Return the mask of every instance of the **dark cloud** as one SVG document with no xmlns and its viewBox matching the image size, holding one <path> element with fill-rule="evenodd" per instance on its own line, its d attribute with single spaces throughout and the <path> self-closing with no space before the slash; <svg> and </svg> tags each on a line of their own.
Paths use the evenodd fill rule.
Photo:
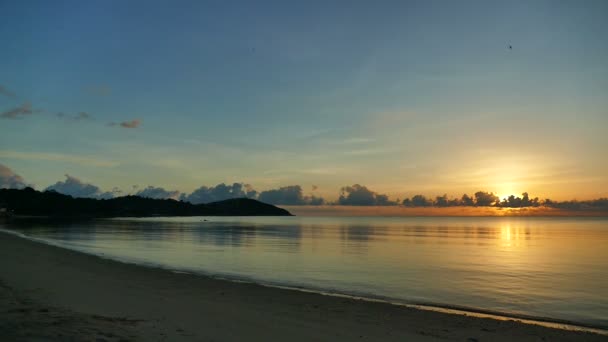
<svg viewBox="0 0 608 342">
<path fill-rule="evenodd" d="M 114 127 L 115 126 L 119 126 L 125 128 L 136 128 L 140 126 L 142 122 L 138 119 L 133 119 L 135 120 L 128 121 L 124 121 L 119 123 L 115 122 L 112 122 L 108 123 L 108 126 Z"/>
<path fill-rule="evenodd" d="M 157 199 L 173 199 L 177 200 L 180 196 L 180 191 L 173 191 L 165 190 L 164 188 L 160 187 L 148 186 L 148 187 L 135 193 L 136 196 Z"/>
<path fill-rule="evenodd" d="M 256 198 L 257 193 L 250 185 L 241 183 L 234 183 L 231 185 L 227 185 L 222 183 L 212 187 L 202 186 L 194 191 L 190 195 L 182 194 L 180 197 L 181 200 L 187 201 L 193 203 L 193 204 L 206 203 L 234 198 L 242 198 L 246 197 L 251 198 Z"/>
<path fill-rule="evenodd" d="M 292 205 L 301 205 L 305 204 L 305 199 L 303 195 L 301 185 L 294 185 L 282 187 L 278 189 L 274 189 L 261 192 L 258 199 L 263 202 L 271 204 Z"/>
<path fill-rule="evenodd" d="M 36 110 L 32 109 L 32 105 L 30 103 L 26 102 L 19 106 L 8 110 L 0 114 L 0 118 L 9 119 L 19 119 L 25 116 L 40 112 L 40 110 Z"/>
<path fill-rule="evenodd" d="M 342 205 L 353 205 L 357 206 L 376 205 L 394 205 L 395 203 L 389 200 L 387 195 L 379 194 L 375 192 L 370 190 L 366 187 L 358 184 L 351 186 L 343 187 L 340 192 L 340 196 L 337 202 Z"/>
<path fill-rule="evenodd" d="M 10 98 L 14 98 L 15 96 L 15 94 L 4 86 L 2 85 L 0 85 L 0 95 L 3 95 Z"/>
<path fill-rule="evenodd" d="M 292 185 L 290 186 L 281 187 L 278 189 L 274 189 L 263 191 L 259 194 L 258 200 L 266 203 L 278 205 L 321 205 L 325 203 L 324 198 L 313 196 L 304 196 L 301 185 Z"/>
<path fill-rule="evenodd" d="M 27 187 L 28 185 L 21 176 L 15 173 L 8 167 L 0 163 L 0 188 L 19 189 Z"/>
<path fill-rule="evenodd" d="M 499 198 L 491 192 L 490 193 L 482 191 L 479 191 L 475 193 L 475 199 L 476 205 L 481 206 L 489 206 L 499 201 Z"/>
<path fill-rule="evenodd" d="M 253 187 L 251 184 L 244 184 L 244 186 L 247 198 L 257 198 L 258 194 L 258 193 Z"/>
<path fill-rule="evenodd" d="M 106 199 L 115 197 L 117 191 L 107 192 L 102 192 L 99 187 L 91 184 L 85 183 L 75 177 L 66 174 L 66 181 L 59 181 L 53 185 L 46 188 L 45 191 L 53 190 L 63 194 L 70 195 L 74 197 L 80 197 L 102 199 Z"/>
</svg>

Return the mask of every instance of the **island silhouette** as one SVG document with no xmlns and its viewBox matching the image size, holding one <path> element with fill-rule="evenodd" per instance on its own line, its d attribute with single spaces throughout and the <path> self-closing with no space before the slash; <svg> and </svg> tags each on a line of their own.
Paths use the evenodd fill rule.
<svg viewBox="0 0 608 342">
<path fill-rule="evenodd" d="M 5 216 L 17 215 L 22 216 L 79 217 L 140 217 L 163 216 L 293 216 L 290 212 L 284 209 L 252 199 L 244 198 L 229 199 L 205 204 L 194 204 L 187 202 L 170 199 L 154 199 L 135 196 L 126 196 L 107 199 L 76 198 L 53 191 L 40 192 L 28 187 L 24 189 L 0 189 L 0 208 L 4 208 Z"/>
</svg>

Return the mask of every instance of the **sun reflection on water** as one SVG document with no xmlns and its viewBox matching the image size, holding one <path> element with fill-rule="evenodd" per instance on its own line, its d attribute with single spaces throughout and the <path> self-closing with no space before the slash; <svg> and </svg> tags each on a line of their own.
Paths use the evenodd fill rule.
<svg viewBox="0 0 608 342">
<path fill-rule="evenodd" d="M 500 228 L 500 239 L 502 247 L 519 247 L 523 240 L 529 240 L 530 238 L 528 229 L 521 227 L 516 227 L 509 223 L 504 223 Z"/>
<path fill-rule="evenodd" d="M 501 237 L 502 245 L 505 246 L 511 246 L 512 240 L 511 226 L 508 224 L 501 227 Z"/>
</svg>

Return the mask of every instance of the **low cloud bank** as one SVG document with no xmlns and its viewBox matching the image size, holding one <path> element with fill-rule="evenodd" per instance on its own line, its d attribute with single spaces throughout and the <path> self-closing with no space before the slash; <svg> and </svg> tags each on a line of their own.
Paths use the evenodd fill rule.
<svg viewBox="0 0 608 342">
<path fill-rule="evenodd" d="M 276 205 L 321 205 L 325 203 L 324 199 L 313 195 L 309 196 L 304 196 L 301 185 L 291 185 L 261 192 L 258 198 L 259 201 Z"/>
<path fill-rule="evenodd" d="M 338 199 L 338 204 L 342 205 L 359 206 L 379 206 L 396 205 L 397 203 L 389 200 L 387 195 L 377 193 L 364 186 L 357 184 L 344 187 L 340 189 L 340 195 Z"/>
<path fill-rule="evenodd" d="M 116 188 L 109 192 L 104 192 L 98 187 L 92 184 L 82 182 L 80 179 L 66 174 L 66 181 L 60 181 L 46 188 L 45 191 L 54 191 L 75 197 L 102 199 L 107 199 L 115 197 L 116 194 L 121 192 Z"/>
<path fill-rule="evenodd" d="M 180 191 L 175 191 L 165 190 L 164 188 L 160 187 L 148 186 L 148 187 L 135 193 L 134 195 L 137 196 L 156 199 L 172 199 L 177 200 L 180 196 Z"/>
<path fill-rule="evenodd" d="M 250 198 L 257 199 L 257 192 L 249 184 L 239 183 L 234 183 L 229 185 L 222 183 L 215 186 L 208 187 L 206 186 L 202 186 L 189 194 L 182 194 L 180 197 L 181 200 L 190 202 L 194 204 L 206 203 L 235 198 Z"/>
<path fill-rule="evenodd" d="M 318 196 L 305 194 L 301 185 L 290 185 L 258 192 L 250 184 L 242 183 L 229 184 L 221 183 L 214 186 L 202 186 L 188 194 L 151 185 L 142 189 L 135 185 L 132 190 L 133 195 L 157 199 L 171 199 L 190 202 L 194 204 L 208 203 L 236 198 L 250 198 L 274 205 L 297 206 L 320 206 L 325 205 L 336 206 L 399 206 L 412 208 L 485 207 L 516 209 L 552 208 L 561 210 L 608 211 L 608 198 L 604 198 L 582 201 L 555 201 L 547 199 L 532 198 L 526 191 L 520 196 L 512 195 L 501 200 L 493 192 L 477 191 L 472 195 L 464 194 L 460 197 L 450 197 L 446 194 L 432 198 L 421 194 L 415 195 L 402 201 L 388 199 L 388 195 L 378 193 L 363 185 L 357 184 L 341 187 L 337 201 L 329 202 Z M 66 174 L 66 179 L 47 187 L 44 191 L 55 191 L 75 197 L 106 199 L 122 195 L 122 191 L 117 188 L 107 191 L 102 191 L 98 186 L 84 182 L 73 176 Z M 18 189 L 30 186 L 25 180 L 6 165 L 0 164 L 0 188 L 9 188 Z M 317 190 L 317 186 L 312 185 L 312 191 Z"/>
</svg>

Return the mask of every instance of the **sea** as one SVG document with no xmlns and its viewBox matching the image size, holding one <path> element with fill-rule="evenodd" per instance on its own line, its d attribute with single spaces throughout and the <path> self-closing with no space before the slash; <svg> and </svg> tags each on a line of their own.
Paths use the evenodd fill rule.
<svg viewBox="0 0 608 342">
<path fill-rule="evenodd" d="M 297 217 L 173 217 L 100 219 L 80 221 L 61 221 L 44 219 L 12 220 L 0 224 L 0 229 L 8 230 L 36 240 L 120 261 L 221 278 L 337 295 L 344 295 L 401 304 L 462 310 L 569 323 L 603 329 L 608 329 L 608 218 L 520 217 Z"/>
</svg>

